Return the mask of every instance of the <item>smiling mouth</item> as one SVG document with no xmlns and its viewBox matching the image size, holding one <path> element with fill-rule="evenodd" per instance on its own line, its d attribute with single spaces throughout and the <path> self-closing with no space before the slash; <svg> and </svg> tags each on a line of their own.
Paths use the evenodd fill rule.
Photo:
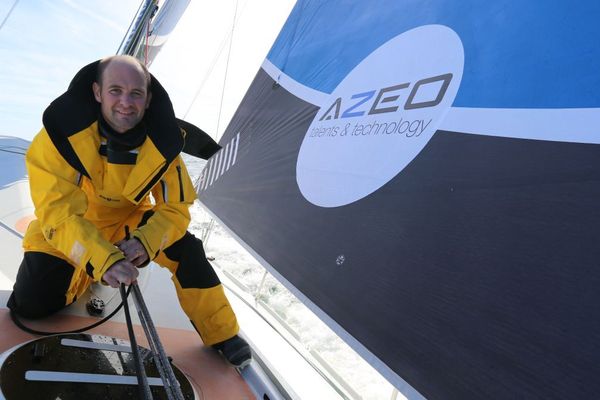
<svg viewBox="0 0 600 400">
<path fill-rule="evenodd" d="M 116 111 L 117 114 L 121 116 L 128 117 L 132 116 L 135 114 L 132 112 L 126 112 Z"/>
</svg>

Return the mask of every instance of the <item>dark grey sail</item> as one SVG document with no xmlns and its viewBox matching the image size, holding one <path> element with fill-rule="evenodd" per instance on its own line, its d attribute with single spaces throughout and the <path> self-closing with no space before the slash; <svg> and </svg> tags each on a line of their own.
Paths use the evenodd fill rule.
<svg viewBox="0 0 600 400">
<path fill-rule="evenodd" d="M 222 148 L 205 167 L 198 191 L 203 204 L 296 293 L 396 386 L 412 398 L 447 399 L 498 399 L 521 398 L 592 399 L 600 392 L 600 249 L 598 242 L 600 230 L 600 73 L 600 5 L 595 2 L 564 3 L 497 1 L 492 4 L 473 1 L 438 0 L 418 2 L 378 1 L 298 2 L 219 143 Z"/>
</svg>

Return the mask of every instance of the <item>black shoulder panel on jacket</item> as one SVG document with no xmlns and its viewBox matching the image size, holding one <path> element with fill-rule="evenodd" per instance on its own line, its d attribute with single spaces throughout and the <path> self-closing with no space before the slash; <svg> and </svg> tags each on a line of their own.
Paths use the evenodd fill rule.
<svg viewBox="0 0 600 400">
<path fill-rule="evenodd" d="M 52 102 L 45 110 L 43 116 L 43 123 L 52 141 L 59 152 L 69 164 L 83 175 L 90 177 L 68 141 L 68 137 L 81 131 L 91 125 L 98 118 L 99 106 L 93 95 L 92 84 L 95 80 L 96 72 L 99 60 L 86 66 L 79 71 L 70 83 L 68 90 Z"/>
<path fill-rule="evenodd" d="M 207 160 L 219 150 L 221 149 L 221 146 L 214 141 L 207 133 L 189 122 L 177 118 L 177 122 L 180 128 L 186 132 L 185 138 L 185 142 L 183 150 L 187 154 Z"/>
<path fill-rule="evenodd" d="M 177 123 L 171 101 L 166 91 L 154 76 L 152 76 L 151 83 L 151 89 L 152 97 L 150 105 L 145 114 L 145 120 L 148 126 L 148 135 L 166 160 L 168 165 L 180 154 L 184 146 L 184 140 L 183 135 Z"/>
</svg>

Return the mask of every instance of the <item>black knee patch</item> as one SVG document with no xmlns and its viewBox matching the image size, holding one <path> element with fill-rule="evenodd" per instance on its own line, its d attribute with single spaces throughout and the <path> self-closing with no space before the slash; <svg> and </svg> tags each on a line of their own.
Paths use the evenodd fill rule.
<svg viewBox="0 0 600 400">
<path fill-rule="evenodd" d="M 206 258 L 202 243 L 202 241 L 187 231 L 182 238 L 164 250 L 164 253 L 169 259 L 179 263 L 176 273 L 176 276 L 182 288 L 211 288 L 221 283 L 214 270 Z"/>
<path fill-rule="evenodd" d="M 50 315 L 66 306 L 66 293 L 69 287 L 75 268 L 60 258 L 42 252 L 25 252 L 23 260 L 19 268 L 13 291 L 7 306 L 19 315 L 28 318 L 40 318 Z"/>
</svg>

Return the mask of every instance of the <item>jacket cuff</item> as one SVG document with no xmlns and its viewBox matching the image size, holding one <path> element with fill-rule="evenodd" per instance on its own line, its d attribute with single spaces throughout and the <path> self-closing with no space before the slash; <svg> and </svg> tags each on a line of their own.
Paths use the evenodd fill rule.
<svg viewBox="0 0 600 400">
<path fill-rule="evenodd" d="M 140 228 L 135 230 L 132 234 L 132 236 L 141 242 L 145 249 L 148 255 L 149 260 L 153 260 L 157 257 L 160 250 L 160 246 L 155 246 L 149 241 L 147 237 L 144 233 L 142 229 L 144 227 L 140 227 Z"/>
<path fill-rule="evenodd" d="M 119 252 L 114 253 L 110 254 L 103 264 L 99 267 L 94 267 L 91 260 L 87 263 L 86 267 L 86 271 L 88 275 L 92 277 L 95 282 L 101 282 L 103 276 L 106 271 L 115 263 L 126 258 L 123 254 Z"/>
</svg>

